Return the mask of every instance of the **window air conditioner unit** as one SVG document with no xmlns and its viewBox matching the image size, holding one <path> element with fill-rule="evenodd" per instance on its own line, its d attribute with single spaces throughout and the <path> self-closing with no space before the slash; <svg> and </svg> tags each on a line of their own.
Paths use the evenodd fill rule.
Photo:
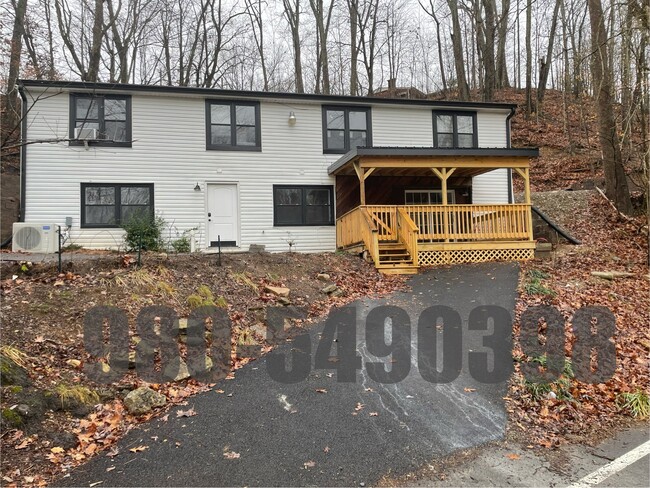
<svg viewBox="0 0 650 488">
<path fill-rule="evenodd" d="M 93 128 L 88 128 L 82 127 L 80 128 L 75 128 L 75 138 L 79 140 L 89 141 L 90 140 L 97 140 L 97 129 Z"/>
<path fill-rule="evenodd" d="M 57 230 L 59 226 L 55 224 L 19 223 L 13 223 L 12 252 L 19 252 L 44 253 L 54 253 L 58 252 L 58 235 Z"/>
</svg>

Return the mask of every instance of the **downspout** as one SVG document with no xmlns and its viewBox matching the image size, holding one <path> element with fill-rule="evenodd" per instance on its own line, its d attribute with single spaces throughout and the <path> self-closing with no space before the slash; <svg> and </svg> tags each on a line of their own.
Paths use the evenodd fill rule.
<svg viewBox="0 0 650 488">
<path fill-rule="evenodd" d="M 26 165 L 27 147 L 26 143 L 27 139 L 27 98 L 24 92 L 24 87 L 20 82 L 18 86 L 21 99 L 21 135 L 20 140 L 21 144 L 20 155 L 20 197 L 19 222 L 24 222 L 25 218 L 25 207 L 26 197 L 25 193 L 26 183 Z"/>
<path fill-rule="evenodd" d="M 514 117 L 516 108 L 512 107 L 510 113 L 506 119 L 506 128 L 507 148 L 511 148 L 511 119 Z M 510 204 L 514 203 L 513 192 L 513 186 L 512 169 L 508 167 L 507 171 L 508 177 L 508 203 Z"/>
</svg>

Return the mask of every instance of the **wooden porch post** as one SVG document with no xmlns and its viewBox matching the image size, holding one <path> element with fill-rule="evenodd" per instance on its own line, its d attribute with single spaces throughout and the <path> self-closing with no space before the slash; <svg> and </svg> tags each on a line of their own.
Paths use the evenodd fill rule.
<svg viewBox="0 0 650 488">
<path fill-rule="evenodd" d="M 524 193 L 525 203 L 529 205 L 531 204 L 530 186 L 529 169 L 527 168 L 514 168 L 517 173 L 524 179 L 525 184 Z"/>
<path fill-rule="evenodd" d="M 449 212 L 447 207 L 448 203 L 447 192 L 447 182 L 448 178 L 452 175 L 456 168 L 443 168 L 439 169 L 435 168 L 430 169 L 440 178 L 441 182 L 442 201 L 442 205 L 444 209 L 443 216 L 443 222 L 445 238 L 445 242 L 449 242 Z"/>
<path fill-rule="evenodd" d="M 375 168 L 370 168 L 367 170 L 362 169 L 357 161 L 353 165 L 356 174 L 357 174 L 360 184 L 360 206 L 366 206 L 365 184 L 365 180 L 374 172 Z"/>
<path fill-rule="evenodd" d="M 517 173 L 523 178 L 525 183 L 524 194 L 525 203 L 528 205 L 527 220 L 529 237 L 529 241 L 533 241 L 532 216 L 530 205 L 531 205 L 530 179 L 529 168 L 514 168 Z"/>
</svg>

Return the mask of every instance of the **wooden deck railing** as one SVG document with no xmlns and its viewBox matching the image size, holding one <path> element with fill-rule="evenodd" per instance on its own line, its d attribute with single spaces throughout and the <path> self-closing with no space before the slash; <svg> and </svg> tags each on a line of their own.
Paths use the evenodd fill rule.
<svg viewBox="0 0 650 488">
<path fill-rule="evenodd" d="M 530 205 L 522 204 L 493 205 L 449 205 L 363 206 L 355 208 L 337 219 L 337 248 L 348 248 L 363 244 L 376 264 L 379 262 L 379 246 L 382 241 L 398 241 L 404 244 L 417 264 L 417 243 L 453 242 L 532 241 L 532 222 Z"/>
<path fill-rule="evenodd" d="M 450 205 L 402 206 L 398 207 L 405 210 L 419 229 L 419 241 L 479 241 L 502 240 L 528 240 L 532 238 L 530 206 L 525 204 L 506 204 L 502 205 Z"/>
</svg>

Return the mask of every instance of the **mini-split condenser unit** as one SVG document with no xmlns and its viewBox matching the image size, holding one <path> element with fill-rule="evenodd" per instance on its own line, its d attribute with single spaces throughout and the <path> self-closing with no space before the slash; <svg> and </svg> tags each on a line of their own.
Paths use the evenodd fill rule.
<svg viewBox="0 0 650 488">
<path fill-rule="evenodd" d="M 58 235 L 57 231 L 59 226 L 55 224 L 21 223 L 13 223 L 12 252 L 19 252 L 44 253 L 54 253 L 58 251 Z"/>
</svg>

